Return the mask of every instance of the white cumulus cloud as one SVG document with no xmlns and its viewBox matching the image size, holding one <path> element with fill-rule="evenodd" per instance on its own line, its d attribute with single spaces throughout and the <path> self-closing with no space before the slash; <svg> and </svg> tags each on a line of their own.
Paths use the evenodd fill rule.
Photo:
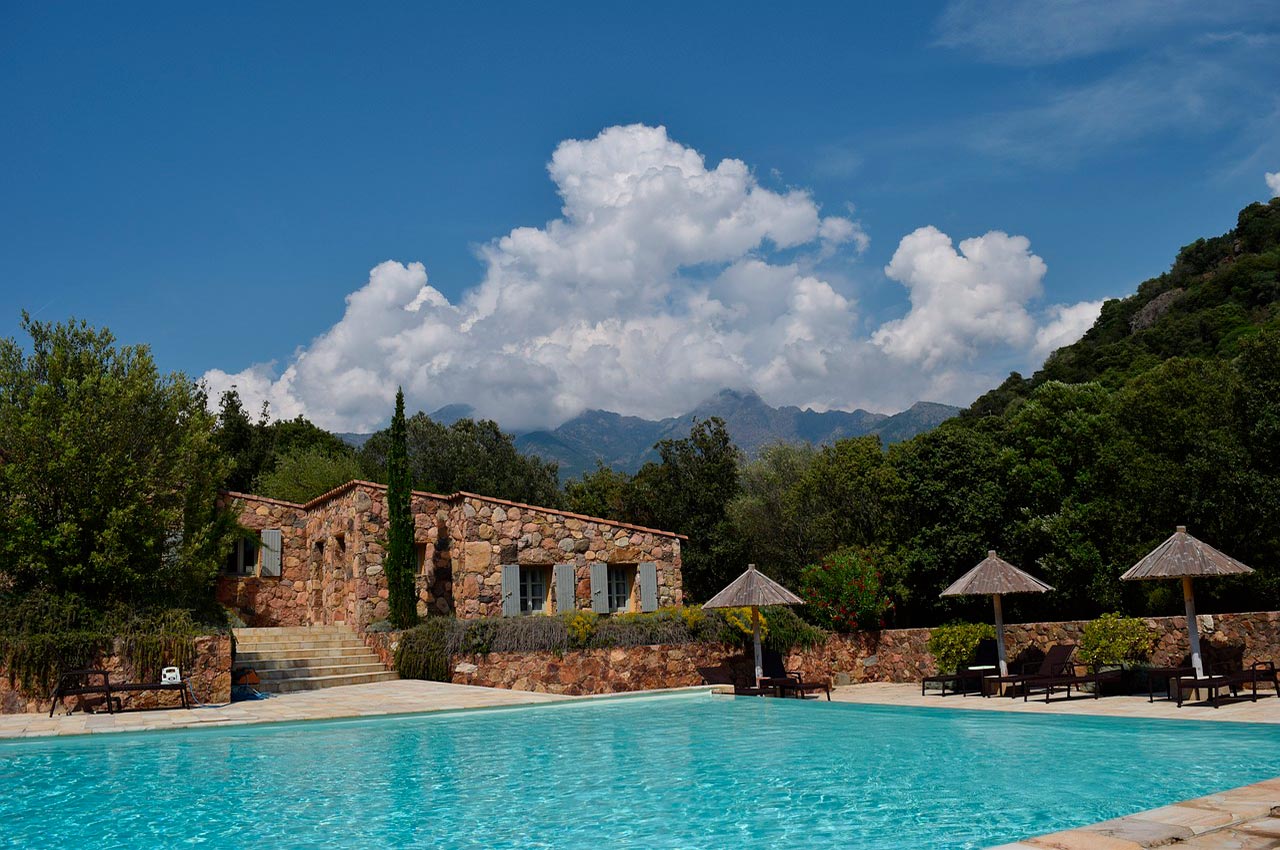
<svg viewBox="0 0 1280 850">
<path fill-rule="evenodd" d="M 1273 197 L 1280 197 L 1280 172 L 1269 172 L 1265 174 L 1265 180 L 1268 187 L 1271 192 Z"/>
<path fill-rule="evenodd" d="M 1071 344 L 1079 340 L 1097 320 L 1101 312 L 1103 300 L 1081 302 L 1071 305 L 1051 305 L 1046 312 L 1046 323 L 1037 330 L 1032 355 L 1041 360 L 1058 348 Z"/>
<path fill-rule="evenodd" d="M 772 403 L 831 408 L 899 409 L 920 398 L 963 403 L 1002 377 L 970 363 L 975 352 L 1012 346 L 1020 364 L 1038 337 L 1028 306 L 1039 296 L 1045 266 L 1022 237 L 993 233 L 961 242 L 958 254 L 946 234 L 924 227 L 904 239 L 886 272 L 910 290 L 911 312 L 875 331 L 860 314 L 853 286 L 830 266 L 867 249 L 868 234 L 851 215 L 827 216 L 807 191 L 764 187 L 744 162 L 730 158 L 710 166 L 697 151 L 671 139 L 664 128 L 636 125 L 607 128 L 594 138 L 560 143 L 547 168 L 562 203 L 560 216 L 540 227 L 518 227 L 480 248 L 483 278 L 452 300 L 431 285 L 424 264 L 386 261 L 373 268 L 366 283 L 347 297 L 343 317 L 282 364 L 255 364 L 238 372 L 215 369 L 204 374 L 213 398 L 234 384 L 251 410 L 266 400 L 276 416 L 304 415 L 334 431 L 364 431 L 384 424 L 397 386 L 403 386 L 411 411 L 462 402 L 511 429 L 552 426 L 590 407 L 655 418 L 682 413 L 723 387 L 752 387 Z"/>
<path fill-rule="evenodd" d="M 1028 303 L 1039 296 L 1047 267 L 1043 260 L 1031 252 L 1029 239 L 996 231 L 961 241 L 958 252 L 950 237 L 931 225 L 918 229 L 902 239 L 885 272 L 888 277 L 903 284 L 910 293 L 911 309 L 905 317 L 885 323 L 873 336 L 873 341 L 893 356 L 932 367 L 957 358 L 972 357 L 984 345 L 1024 346 L 1035 334 L 1035 321 L 1027 310 Z"/>
</svg>

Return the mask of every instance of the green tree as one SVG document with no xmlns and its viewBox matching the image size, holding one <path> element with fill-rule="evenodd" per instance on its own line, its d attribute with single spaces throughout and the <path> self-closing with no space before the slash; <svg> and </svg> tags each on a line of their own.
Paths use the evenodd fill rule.
<svg viewBox="0 0 1280 850">
<path fill-rule="evenodd" d="M 494 421 L 462 419 L 448 426 L 434 422 L 425 413 L 417 413 L 406 421 L 406 438 L 411 481 L 414 489 L 446 494 L 463 491 L 525 503 L 556 507 L 560 498 L 557 465 L 520 454 L 511 436 L 503 432 Z M 367 440 L 360 452 L 361 464 L 370 478 L 382 480 L 387 464 L 391 436 L 389 429 L 375 433 Z"/>
<path fill-rule="evenodd" d="M 37 590 L 81 598 L 102 609 L 115 604 L 181 607 L 209 613 L 215 576 L 234 532 L 231 517 L 215 508 L 217 489 L 228 469 L 213 439 L 214 425 L 202 390 L 180 373 L 161 375 L 145 346 L 117 346 L 112 334 L 72 320 L 61 325 L 37 322 L 23 314 L 22 327 L 31 338 L 28 352 L 12 338 L 0 342 L 0 571 L 10 591 L 22 596 Z"/>
<path fill-rule="evenodd" d="M 741 454 L 733 443 L 723 420 L 714 417 L 694 422 L 689 438 L 664 440 L 655 445 L 661 461 L 644 464 L 633 479 L 633 507 L 630 521 L 687 534 L 689 539 L 682 547 L 682 574 L 686 596 L 692 600 L 708 599 L 745 568 L 745 548 L 727 514 L 727 505 L 739 494 L 738 470 Z"/>
<path fill-rule="evenodd" d="M 566 482 L 564 489 L 564 505 L 567 510 L 581 514 L 624 521 L 632 514 L 633 489 L 631 477 L 597 462 L 597 467 L 594 471 L 586 473 L 579 479 Z"/>
<path fill-rule="evenodd" d="M 259 476 L 252 487 L 255 494 L 297 503 L 305 503 L 351 480 L 360 478 L 362 473 L 360 463 L 351 451 L 335 454 L 331 454 L 316 448 L 298 448 L 288 452 L 276 460 L 273 469 Z"/>
<path fill-rule="evenodd" d="M 395 409 L 390 428 L 387 467 L 387 485 L 388 539 L 383 566 L 388 588 L 389 619 L 393 626 L 402 629 L 410 628 L 417 622 L 416 593 L 414 574 L 414 524 L 411 512 L 411 487 L 409 475 L 403 391 L 398 389 Z"/>
</svg>

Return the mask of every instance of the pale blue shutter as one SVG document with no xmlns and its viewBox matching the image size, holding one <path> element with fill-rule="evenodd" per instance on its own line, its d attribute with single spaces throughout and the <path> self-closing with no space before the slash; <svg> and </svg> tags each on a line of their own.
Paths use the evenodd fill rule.
<svg viewBox="0 0 1280 850">
<path fill-rule="evenodd" d="M 652 612 L 657 610 L 658 604 L 657 574 L 656 563 L 651 562 L 640 563 L 638 569 L 638 578 L 640 586 L 640 611 L 645 612 Z"/>
<path fill-rule="evenodd" d="M 520 614 L 520 599 L 519 588 L 520 568 L 518 564 L 508 564 L 501 567 L 502 572 L 501 577 L 502 609 L 503 616 L 516 616 Z"/>
<path fill-rule="evenodd" d="M 605 614 L 609 613 L 607 590 L 608 564 L 596 561 L 592 563 L 590 567 L 591 605 L 593 611 L 600 614 Z"/>
<path fill-rule="evenodd" d="M 266 529 L 261 532 L 262 556 L 261 575 L 265 577 L 277 577 L 281 576 L 282 544 L 282 532 L 278 529 Z"/>
<path fill-rule="evenodd" d="M 556 613 L 572 612 L 576 608 L 575 589 L 576 582 L 575 567 L 571 564 L 559 564 L 554 567 L 554 583 L 556 598 Z"/>
</svg>

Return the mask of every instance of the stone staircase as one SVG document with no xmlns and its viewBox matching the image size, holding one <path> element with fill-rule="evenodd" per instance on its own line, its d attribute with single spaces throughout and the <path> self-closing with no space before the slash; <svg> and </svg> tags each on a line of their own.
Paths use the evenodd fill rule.
<svg viewBox="0 0 1280 850">
<path fill-rule="evenodd" d="M 362 684 L 397 679 L 397 674 L 386 670 L 376 654 L 346 625 L 318 626 L 233 629 L 236 643 L 235 668 L 250 667 L 256 671 L 261 681 L 256 687 L 262 691 L 279 694 L 344 685 Z"/>
</svg>

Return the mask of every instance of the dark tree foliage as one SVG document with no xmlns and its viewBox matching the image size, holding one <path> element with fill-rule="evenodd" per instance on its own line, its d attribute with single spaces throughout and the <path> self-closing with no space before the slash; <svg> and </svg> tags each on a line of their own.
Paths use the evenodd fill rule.
<svg viewBox="0 0 1280 850">
<path fill-rule="evenodd" d="M 339 438 L 300 416 L 290 420 L 270 421 L 270 410 L 265 403 L 256 421 L 249 416 L 235 388 L 222 393 L 214 438 L 217 445 L 229 462 L 230 470 L 223 484 L 224 489 L 239 492 L 263 493 L 262 485 L 286 457 L 315 456 L 320 464 L 337 468 L 351 468 L 349 461 L 355 457 L 355 451 Z"/>
<path fill-rule="evenodd" d="M 420 412 L 408 419 L 406 425 L 410 478 L 414 489 L 445 494 L 462 491 L 525 503 L 554 507 L 560 503 L 557 465 L 520 454 L 511 436 L 503 432 L 494 421 L 462 419 L 446 427 Z M 360 461 L 367 475 L 374 480 L 383 481 L 390 444 L 390 430 L 384 430 L 371 435 L 360 451 Z"/>
<path fill-rule="evenodd" d="M 201 389 L 181 374 L 161 375 L 145 346 L 118 346 L 110 333 L 75 321 L 55 325 L 33 321 L 24 314 L 22 326 L 30 336 L 29 351 L 12 339 L 0 340 L 0 590 L 22 598 L 38 593 L 103 612 L 113 605 L 183 607 L 206 617 L 211 610 L 213 580 L 234 532 L 231 517 L 215 508 L 216 494 L 227 468 L 213 440 L 214 422 Z"/>
<path fill-rule="evenodd" d="M 389 620 L 395 628 L 403 629 L 412 627 L 417 621 L 414 557 L 414 522 L 411 512 L 411 486 L 409 473 L 403 391 L 398 389 L 395 410 L 389 430 L 386 477 L 387 485 L 388 539 L 383 567 L 388 587 Z"/>
</svg>

